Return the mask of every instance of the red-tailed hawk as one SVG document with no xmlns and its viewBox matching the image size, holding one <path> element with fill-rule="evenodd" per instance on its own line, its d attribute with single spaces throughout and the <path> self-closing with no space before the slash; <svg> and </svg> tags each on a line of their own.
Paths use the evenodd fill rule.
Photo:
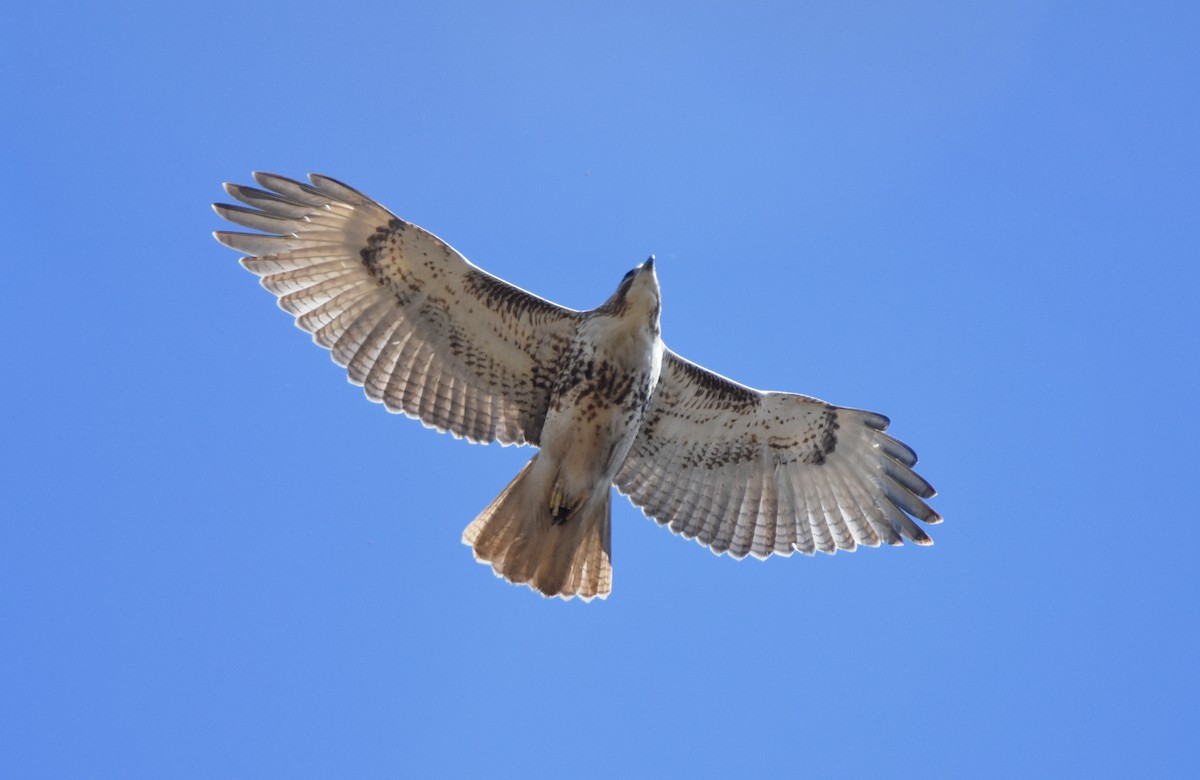
<svg viewBox="0 0 1200 780">
<path fill-rule="evenodd" d="M 534 445 L 541 448 L 505 489 L 464 531 L 463 541 L 500 576 L 550 596 L 605 597 L 611 589 L 610 486 L 614 485 L 660 524 L 721 554 L 767 556 L 855 549 L 857 545 L 932 543 L 912 517 L 933 524 L 942 520 L 923 500 L 936 491 L 912 470 L 918 458 L 910 448 L 885 433 L 888 418 L 795 394 L 753 390 L 692 363 L 665 348 L 659 334 L 660 293 L 652 258 L 627 273 L 609 299 L 591 311 L 574 311 L 538 297 L 480 270 L 438 237 L 397 217 L 361 193 L 325 176 L 310 175 L 311 185 L 259 172 L 254 177 L 263 189 L 227 184 L 226 191 L 246 206 L 216 204 L 220 217 L 263 233 L 216 232 L 218 241 L 248 254 L 241 261 L 350 376 L 372 401 L 473 442 Z"/>
</svg>

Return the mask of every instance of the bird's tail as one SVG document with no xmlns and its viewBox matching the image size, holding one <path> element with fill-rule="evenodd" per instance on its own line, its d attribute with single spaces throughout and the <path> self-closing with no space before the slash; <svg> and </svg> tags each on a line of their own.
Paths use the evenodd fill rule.
<svg viewBox="0 0 1200 780">
<path fill-rule="evenodd" d="M 546 596 L 558 596 L 567 599 L 578 596 L 586 601 L 594 597 L 606 598 L 611 588 L 610 537 L 611 489 L 587 498 L 575 513 L 564 522 L 554 523 L 551 507 L 552 475 L 544 475 L 535 467 L 537 454 L 463 533 L 463 543 L 471 546 L 478 561 L 491 564 L 495 573 L 513 583 L 526 584 Z"/>
</svg>

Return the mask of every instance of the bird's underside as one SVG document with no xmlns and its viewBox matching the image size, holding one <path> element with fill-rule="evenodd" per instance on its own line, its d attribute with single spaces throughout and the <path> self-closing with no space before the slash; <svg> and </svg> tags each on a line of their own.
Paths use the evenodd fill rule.
<svg viewBox="0 0 1200 780">
<path fill-rule="evenodd" d="M 933 524 L 942 520 L 923 500 L 936 493 L 913 469 L 918 459 L 910 448 L 885 433 L 887 418 L 797 394 L 756 391 L 703 368 L 665 349 L 659 336 L 659 291 L 652 260 L 632 270 L 603 305 L 582 313 L 547 301 L 478 269 L 438 237 L 398 218 L 359 192 L 324 176 L 310 175 L 311 185 L 268 174 L 254 174 L 261 189 L 226 184 L 226 191 L 244 205 L 216 204 L 219 216 L 260 233 L 216 232 L 218 240 L 247 254 L 241 261 L 333 358 L 372 401 L 474 442 L 536 445 L 540 450 L 496 499 L 466 529 L 463 539 L 497 574 L 550 596 L 606 597 L 611 587 L 610 486 L 614 486 L 658 523 L 713 550 L 738 557 L 853 550 L 860 545 L 932 543 L 914 519 Z"/>
</svg>

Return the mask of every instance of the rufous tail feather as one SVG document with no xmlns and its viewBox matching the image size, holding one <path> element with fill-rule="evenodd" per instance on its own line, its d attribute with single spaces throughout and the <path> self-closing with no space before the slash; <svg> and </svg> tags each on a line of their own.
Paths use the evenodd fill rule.
<svg viewBox="0 0 1200 780">
<path fill-rule="evenodd" d="M 496 574 L 514 583 L 527 585 L 546 596 L 557 596 L 567 599 L 577 596 L 585 600 L 606 597 L 611 589 L 610 489 L 595 492 L 564 522 L 555 522 L 555 511 L 552 505 L 553 482 L 542 477 L 533 467 L 537 460 L 537 454 L 463 532 L 463 543 L 472 547 L 477 560 L 491 565 Z"/>
</svg>

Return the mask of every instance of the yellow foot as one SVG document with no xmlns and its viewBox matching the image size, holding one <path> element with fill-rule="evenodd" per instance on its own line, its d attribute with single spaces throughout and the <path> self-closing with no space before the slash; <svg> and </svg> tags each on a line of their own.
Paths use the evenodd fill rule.
<svg viewBox="0 0 1200 780">
<path fill-rule="evenodd" d="M 574 503 L 567 505 L 565 492 L 560 483 L 556 482 L 551 492 L 549 506 L 553 525 L 561 525 L 569 521 L 586 502 L 589 494 L 575 497 Z"/>
</svg>

